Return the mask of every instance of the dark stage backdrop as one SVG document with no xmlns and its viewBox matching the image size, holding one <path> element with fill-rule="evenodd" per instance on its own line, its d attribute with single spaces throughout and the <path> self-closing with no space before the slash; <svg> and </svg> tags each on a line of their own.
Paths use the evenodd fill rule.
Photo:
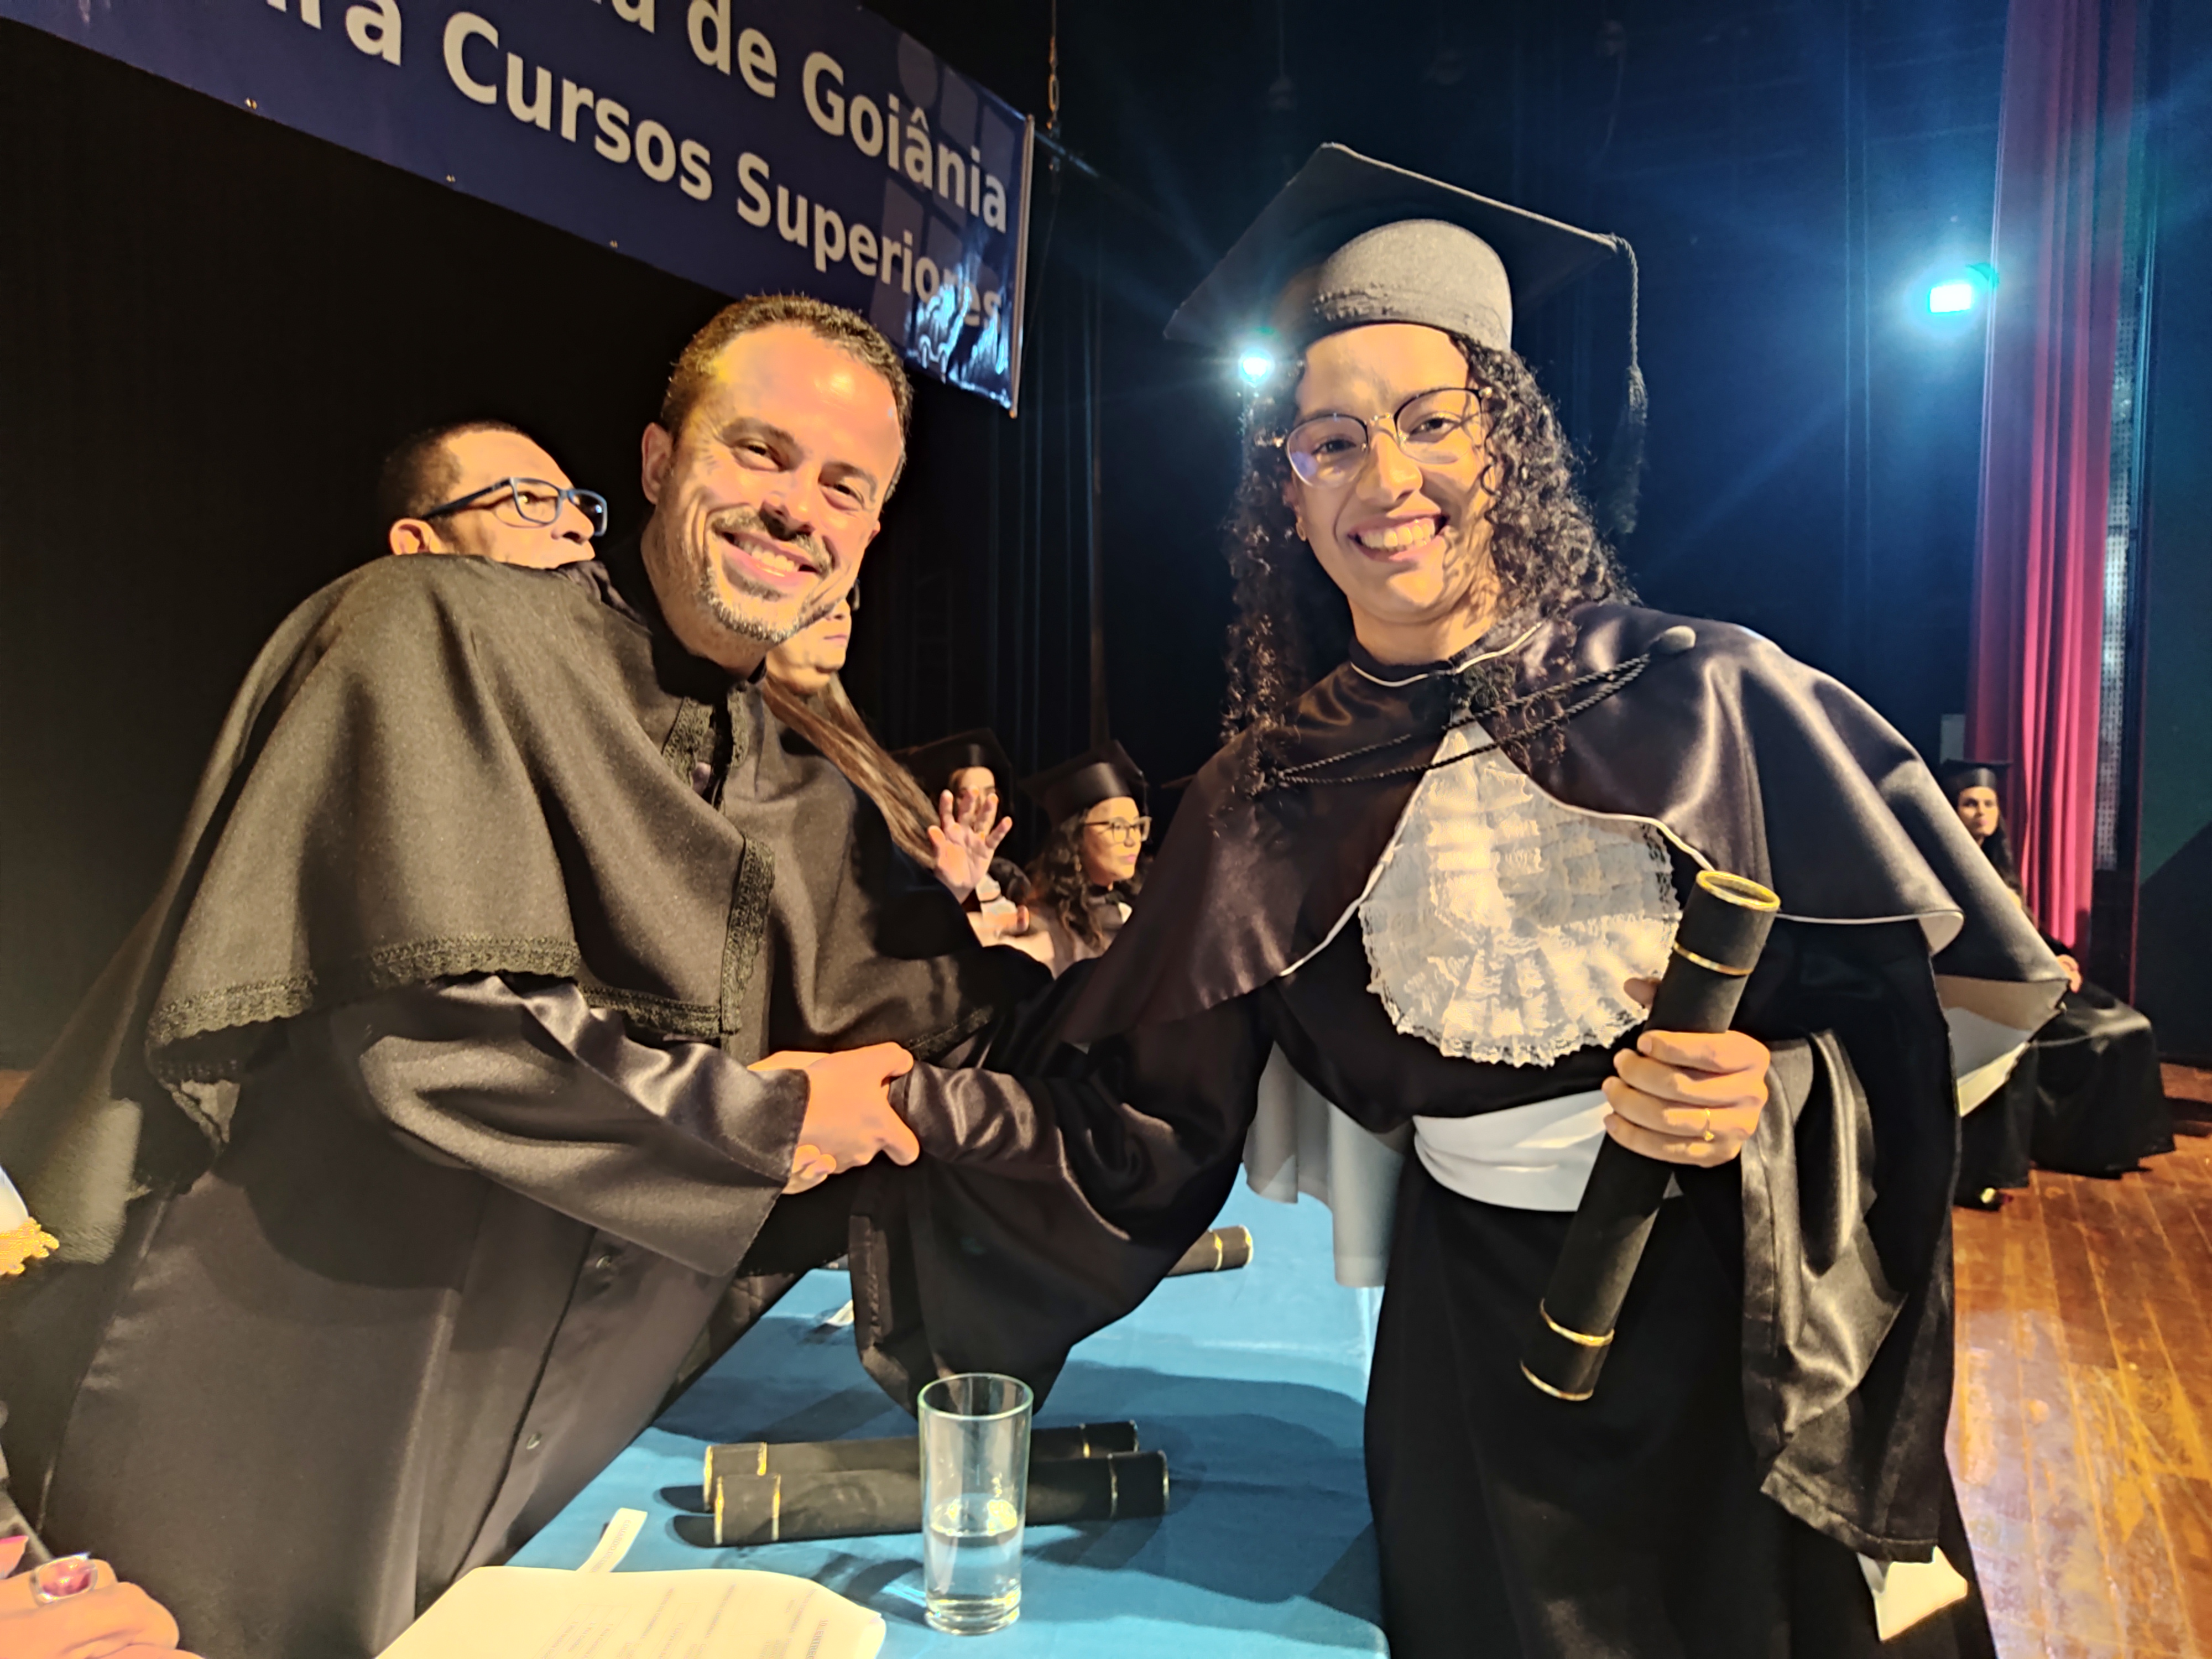
<svg viewBox="0 0 2212 1659">
<path fill-rule="evenodd" d="M 1910 316 L 1912 285 L 1931 260 L 1983 258 L 1988 245 L 2002 0 L 1677 0 L 1375 3 L 1356 27 L 1320 0 L 1064 0 L 1060 9 L 1062 136 L 1125 189 L 1119 197 L 1040 165 L 1034 213 L 1032 315 L 1020 420 L 934 385 L 921 387 L 913 466 L 866 568 L 850 684 L 894 744 L 993 720 L 1024 766 L 1060 759 L 1087 738 L 1091 570 L 1104 592 L 1107 702 L 1115 730 L 1157 781 L 1191 771 L 1212 748 L 1228 598 L 1220 537 L 1233 477 L 1237 396 L 1229 368 L 1159 341 L 1173 305 L 1316 142 L 1331 138 L 1635 240 L 1646 275 L 1644 346 L 1654 416 L 1644 521 L 1626 557 L 1652 603 L 1746 622 L 1852 682 L 1923 746 L 1962 702 L 1981 359 L 1972 331 L 1930 343 Z M 0 1065 L 33 1060 L 151 892 L 206 744 L 253 648 L 291 604 L 375 549 L 363 507 L 376 455 L 408 428 L 471 412 L 530 425 L 634 527 L 635 442 L 672 355 L 720 297 L 15 27 L 0 36 Z M 881 0 L 877 9 L 1042 120 L 1048 9 L 1029 0 Z M 1625 292 L 1616 276 L 1525 319 L 1520 340 L 1580 437 L 1601 448 L 1618 405 Z"/>
<path fill-rule="evenodd" d="M 636 447 L 673 356 L 722 297 L 519 216 L 468 199 L 12 24 L 0 24 L 0 1066 L 32 1064 L 154 890 L 207 746 L 246 664 L 275 623 L 306 594 L 381 549 L 368 503 L 379 455 L 405 432 L 465 415 L 506 416 L 541 436 L 576 479 L 610 495 L 618 535 L 641 521 Z M 1018 425 L 979 398 L 920 380 L 913 461 L 869 562 L 854 678 L 912 700 L 875 709 L 893 741 L 915 740 L 981 718 L 1006 686 L 1027 688 L 1012 738 L 1024 763 L 1073 751 L 1087 732 L 1087 588 L 1066 585 L 1066 527 L 1043 509 L 1066 495 L 1087 504 L 1079 453 L 1018 457 L 1018 445 L 1066 423 L 1068 348 L 1043 326 Z M 923 641 L 900 629 L 919 595 L 935 594 L 946 631 Z M 879 660 L 884 645 L 939 653 L 930 672 Z M 1018 594 L 1014 615 L 986 617 L 981 597 Z M 1069 309 L 1046 269 L 1044 306 Z"/>
</svg>

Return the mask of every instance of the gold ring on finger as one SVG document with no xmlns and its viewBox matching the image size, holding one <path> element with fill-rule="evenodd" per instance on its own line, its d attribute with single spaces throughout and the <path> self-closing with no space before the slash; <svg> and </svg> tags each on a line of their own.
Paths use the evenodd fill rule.
<svg viewBox="0 0 2212 1659">
<path fill-rule="evenodd" d="M 1716 1135 L 1711 1127 L 1712 1109 L 1707 1107 L 1705 1110 L 1705 1117 L 1701 1139 L 1707 1144 L 1715 1140 Z"/>
</svg>

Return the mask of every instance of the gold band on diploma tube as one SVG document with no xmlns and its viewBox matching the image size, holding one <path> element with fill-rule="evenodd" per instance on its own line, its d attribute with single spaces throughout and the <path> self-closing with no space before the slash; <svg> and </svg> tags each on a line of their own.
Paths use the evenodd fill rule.
<svg viewBox="0 0 2212 1659">
<path fill-rule="evenodd" d="M 1778 896 L 1768 888 L 1747 878 L 1726 872 L 1706 870 L 1700 872 L 1695 878 L 1697 885 L 1717 898 L 1745 908 L 1769 912 L 1778 911 L 1780 902 Z"/>
<path fill-rule="evenodd" d="M 1751 969 L 1727 965 L 1686 949 L 1677 941 L 1671 945 L 1673 953 L 1698 966 L 1717 974 L 1732 977 L 1745 977 L 1752 972 Z"/>
<path fill-rule="evenodd" d="M 1594 1389 L 1577 1393 L 1569 1392 L 1556 1388 L 1534 1374 L 1524 1362 L 1521 1366 L 1525 1378 L 1539 1390 L 1553 1398 L 1570 1402 L 1585 1401 L 1593 1397 Z"/>
<path fill-rule="evenodd" d="M 1695 879 L 1697 887 L 1717 899 L 1741 908 L 1760 912 L 1778 912 L 1779 896 L 1760 884 L 1729 872 L 1708 870 L 1700 872 Z M 1685 948 L 1677 938 L 1670 945 L 1673 954 L 1709 971 L 1729 977 L 1746 977 L 1752 972 L 1752 967 L 1730 965 Z"/>
<path fill-rule="evenodd" d="M 1540 1299 L 1540 1314 L 1544 1322 L 1553 1332 L 1572 1343 L 1586 1347 L 1599 1348 L 1609 1346 L 1614 1339 L 1614 1334 L 1610 1331 L 1600 1336 L 1575 1331 L 1558 1322 L 1549 1313 L 1543 1302 Z"/>
</svg>

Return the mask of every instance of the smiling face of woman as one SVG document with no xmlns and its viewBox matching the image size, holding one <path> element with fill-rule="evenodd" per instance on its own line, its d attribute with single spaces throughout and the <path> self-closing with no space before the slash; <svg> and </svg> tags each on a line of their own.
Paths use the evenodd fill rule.
<svg viewBox="0 0 2212 1659">
<path fill-rule="evenodd" d="M 1366 423 L 1371 436 L 1355 471 L 1341 480 L 1308 483 L 1292 473 L 1284 486 L 1301 535 L 1350 605 L 1356 635 L 1365 648 L 1384 662 L 1419 663 L 1450 656 L 1480 638 L 1494 620 L 1498 588 L 1490 556 L 1490 461 L 1479 426 L 1470 422 L 1463 443 L 1422 446 L 1430 459 L 1417 465 L 1395 424 L 1399 410 L 1424 392 L 1468 385 L 1469 364 L 1449 335 L 1420 325 L 1382 323 L 1326 336 L 1309 348 L 1297 394 L 1296 422 L 1329 414 L 1353 416 Z"/>
<path fill-rule="evenodd" d="M 1080 848 L 1086 878 L 1094 886 L 1105 886 L 1130 879 L 1133 876 L 1143 846 L 1141 831 L 1127 828 L 1140 823 L 1139 808 L 1133 797 L 1115 796 L 1099 801 L 1084 813 Z"/>
</svg>

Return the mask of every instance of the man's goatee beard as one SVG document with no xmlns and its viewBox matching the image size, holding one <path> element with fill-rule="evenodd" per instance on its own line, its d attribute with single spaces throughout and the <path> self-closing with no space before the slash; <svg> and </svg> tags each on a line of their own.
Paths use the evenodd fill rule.
<svg viewBox="0 0 2212 1659">
<path fill-rule="evenodd" d="M 817 597 L 788 627 L 771 624 L 757 617 L 744 616 L 730 605 L 716 580 L 714 567 L 710 561 L 700 568 L 699 594 L 705 607 L 719 623 L 737 635 L 775 647 L 821 619 L 835 608 L 836 599 Z"/>
</svg>

